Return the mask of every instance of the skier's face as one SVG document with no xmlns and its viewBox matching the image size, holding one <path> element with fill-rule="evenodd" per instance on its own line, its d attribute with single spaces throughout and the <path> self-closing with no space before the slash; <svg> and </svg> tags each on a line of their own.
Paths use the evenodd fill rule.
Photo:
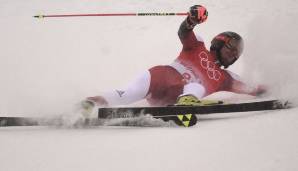
<svg viewBox="0 0 298 171">
<path fill-rule="evenodd" d="M 232 64 L 239 58 L 239 54 L 240 54 L 238 51 L 239 48 L 236 47 L 238 46 L 236 41 L 238 40 L 231 39 L 231 40 L 222 47 L 220 51 L 221 59 L 221 61 L 224 66 L 228 66 Z"/>
</svg>

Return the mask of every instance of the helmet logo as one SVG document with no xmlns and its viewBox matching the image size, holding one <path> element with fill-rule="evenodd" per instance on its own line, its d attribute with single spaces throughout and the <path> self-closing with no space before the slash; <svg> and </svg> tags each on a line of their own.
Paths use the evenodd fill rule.
<svg viewBox="0 0 298 171">
<path fill-rule="evenodd" d="M 218 37 L 217 35 L 215 39 L 220 40 L 226 43 L 227 41 L 227 37 L 220 35 L 218 35 Z"/>
<path fill-rule="evenodd" d="M 217 81 L 221 78 L 221 73 L 217 70 L 216 69 L 216 65 L 215 63 L 208 60 L 208 54 L 205 52 L 200 52 L 198 56 L 200 57 L 201 61 L 200 63 L 203 69 L 205 69 L 207 73 L 207 75 L 209 78 L 210 79 Z"/>
</svg>

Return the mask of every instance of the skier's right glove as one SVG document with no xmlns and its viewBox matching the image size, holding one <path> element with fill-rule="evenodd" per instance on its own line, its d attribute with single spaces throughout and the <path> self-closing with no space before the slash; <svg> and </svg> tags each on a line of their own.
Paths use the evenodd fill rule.
<svg viewBox="0 0 298 171">
<path fill-rule="evenodd" d="M 188 25 L 193 28 L 196 25 L 202 23 L 206 21 L 208 17 L 208 12 L 206 8 L 204 6 L 200 5 L 195 5 L 191 7 L 190 6 L 190 10 L 188 14 L 187 20 L 186 20 Z"/>
</svg>

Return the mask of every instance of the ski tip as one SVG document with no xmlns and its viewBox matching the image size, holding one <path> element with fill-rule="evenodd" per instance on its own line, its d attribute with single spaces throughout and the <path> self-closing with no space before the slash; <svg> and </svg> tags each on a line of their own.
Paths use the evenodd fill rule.
<svg viewBox="0 0 298 171">
<path fill-rule="evenodd" d="M 285 109 L 290 108 L 294 107 L 293 106 L 293 102 L 292 104 L 291 102 L 287 100 L 287 101 L 284 102 L 283 106 Z"/>
<path fill-rule="evenodd" d="M 294 107 L 293 106 L 293 104 L 288 100 L 276 100 L 274 104 L 274 108 L 277 109 L 286 109 Z"/>
</svg>

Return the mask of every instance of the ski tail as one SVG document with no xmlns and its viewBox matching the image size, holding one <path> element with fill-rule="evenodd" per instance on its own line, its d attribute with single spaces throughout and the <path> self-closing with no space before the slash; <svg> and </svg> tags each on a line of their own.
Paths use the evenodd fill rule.
<svg viewBox="0 0 298 171">
<path fill-rule="evenodd" d="M 35 126 L 39 125 L 39 122 L 37 118 L 21 117 L 0 117 L 0 127 L 9 126 Z"/>
</svg>

